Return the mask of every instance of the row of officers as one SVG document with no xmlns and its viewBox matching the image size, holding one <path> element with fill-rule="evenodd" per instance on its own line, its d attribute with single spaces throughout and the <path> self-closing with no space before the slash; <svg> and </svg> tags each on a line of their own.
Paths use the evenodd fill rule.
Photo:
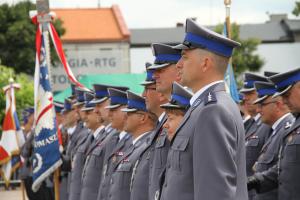
<svg viewBox="0 0 300 200">
<path fill-rule="evenodd" d="M 233 49 L 241 45 L 199 25 L 190 19 L 186 20 L 186 33 L 183 43 L 175 46 L 156 43 L 152 44 L 154 64 L 146 63 L 147 78 L 142 84 L 145 90 L 142 95 L 135 94 L 126 87 L 101 84 L 94 84 L 92 91 L 87 92 L 73 86 L 72 95 L 64 103 L 54 102 L 58 124 L 62 137 L 62 163 L 60 175 L 60 199 L 65 200 L 213 200 L 219 199 L 230 200 L 300 200 L 300 120 L 298 116 L 300 109 L 300 68 L 282 74 L 267 72 L 262 76 L 250 73 L 245 73 L 240 102 L 234 102 L 227 91 L 223 80 Z M 32 114 L 27 110 L 24 118 L 29 124 Z M 23 156 L 30 163 L 30 153 Z M 32 142 L 28 139 L 25 146 L 29 147 Z M 46 199 L 51 195 L 47 195 L 36 199 Z M 22 152 L 28 152 L 28 148 L 23 148 Z M 27 194 L 30 194 L 30 187 L 27 187 Z"/>
</svg>

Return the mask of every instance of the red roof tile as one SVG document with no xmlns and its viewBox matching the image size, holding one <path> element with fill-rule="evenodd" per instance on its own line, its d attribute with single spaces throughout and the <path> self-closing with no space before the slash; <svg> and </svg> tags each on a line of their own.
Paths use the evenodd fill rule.
<svg viewBox="0 0 300 200">
<path fill-rule="evenodd" d="M 125 41 L 129 41 L 130 33 L 123 18 L 118 6 L 115 5 L 110 8 L 73 9 L 52 9 L 56 14 L 57 18 L 60 18 L 63 22 L 63 26 L 66 30 L 65 34 L 62 37 L 63 42 L 104 42 Z"/>
</svg>

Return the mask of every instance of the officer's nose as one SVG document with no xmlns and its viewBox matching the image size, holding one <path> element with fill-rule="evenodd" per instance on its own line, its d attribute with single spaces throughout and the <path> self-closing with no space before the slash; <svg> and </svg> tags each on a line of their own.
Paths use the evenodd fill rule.
<svg viewBox="0 0 300 200">
<path fill-rule="evenodd" d="M 180 58 L 176 65 L 176 66 L 178 69 L 182 69 L 183 65 L 182 58 Z"/>
<path fill-rule="evenodd" d="M 152 77 L 154 78 L 152 79 L 156 79 L 155 80 L 159 78 L 159 73 L 156 69 L 156 72 L 155 70 Z"/>
</svg>

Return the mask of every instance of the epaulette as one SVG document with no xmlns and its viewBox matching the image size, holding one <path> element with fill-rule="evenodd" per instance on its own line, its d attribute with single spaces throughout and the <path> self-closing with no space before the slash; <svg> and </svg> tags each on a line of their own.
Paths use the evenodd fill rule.
<svg viewBox="0 0 300 200">
<path fill-rule="evenodd" d="M 217 101 L 215 93 L 213 93 L 209 92 L 207 96 L 205 97 L 204 101 L 204 105 L 213 104 L 211 103 L 216 103 Z"/>
</svg>

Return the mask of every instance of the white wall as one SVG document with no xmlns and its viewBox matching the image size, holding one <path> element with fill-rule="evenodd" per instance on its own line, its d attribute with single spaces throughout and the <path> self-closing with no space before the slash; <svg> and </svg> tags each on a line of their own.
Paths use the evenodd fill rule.
<svg viewBox="0 0 300 200">
<path fill-rule="evenodd" d="M 300 43 L 277 43 L 275 44 L 262 44 L 258 46 L 257 53 L 265 60 L 265 64 L 260 72 L 267 71 L 272 71 L 283 72 L 300 67 Z M 138 73 L 146 71 L 144 65 L 146 61 L 153 62 L 154 58 L 151 51 L 150 47 L 148 48 L 130 48 L 131 68 L 131 73 Z"/>
<path fill-rule="evenodd" d="M 299 42 L 297 43 L 288 43 L 266 44 L 260 44 L 257 51 L 260 56 L 265 59 L 265 64 L 262 69 L 261 71 L 268 71 L 283 72 L 291 70 L 300 67 L 300 44 Z"/>
</svg>

